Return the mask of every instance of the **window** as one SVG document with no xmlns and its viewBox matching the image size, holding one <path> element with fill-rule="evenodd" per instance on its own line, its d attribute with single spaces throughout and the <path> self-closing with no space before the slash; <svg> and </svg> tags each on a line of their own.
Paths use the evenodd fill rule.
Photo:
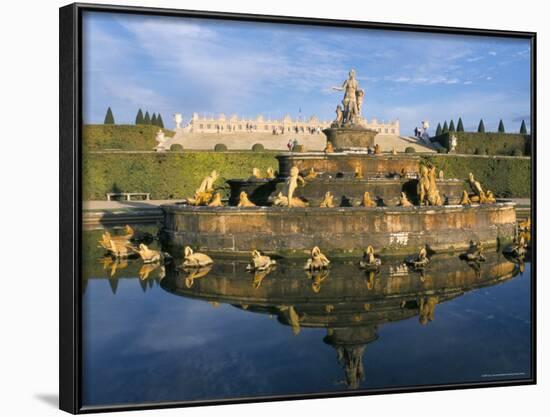
<svg viewBox="0 0 550 417">
<path fill-rule="evenodd" d="M 241 130 L 242 130 L 242 125 L 238 125 L 238 129 Z"/>
<path fill-rule="evenodd" d="M 207 124 L 207 129 L 210 129 L 211 127 L 211 125 L 209 124 Z"/>
<path fill-rule="evenodd" d="M 391 129 L 391 133 L 394 134 L 395 134 L 395 129 Z"/>
<path fill-rule="evenodd" d="M 385 133 L 388 133 L 388 128 L 385 128 Z"/>
<path fill-rule="evenodd" d="M 200 129 L 203 129 L 204 127 L 203 123 L 202 125 L 201 123 L 199 126 Z"/>
<path fill-rule="evenodd" d="M 269 130 L 269 126 L 267 125 L 265 125 L 264 128 L 264 130 Z"/>
</svg>

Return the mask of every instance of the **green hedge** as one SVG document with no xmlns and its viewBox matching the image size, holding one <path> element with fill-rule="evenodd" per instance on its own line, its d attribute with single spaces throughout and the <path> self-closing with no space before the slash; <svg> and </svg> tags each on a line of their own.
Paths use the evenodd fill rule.
<svg viewBox="0 0 550 417">
<path fill-rule="evenodd" d="M 160 127 L 149 125 L 84 125 L 82 132 L 82 141 L 84 150 L 93 151 L 114 149 L 127 151 L 138 150 L 143 150 L 152 151 L 157 144 L 155 137 Z M 172 137 L 176 132 L 163 129 L 166 137 Z"/>
<path fill-rule="evenodd" d="M 260 152 L 244 151 L 224 152 L 202 151 L 188 151 L 181 153 L 132 153 L 102 152 L 85 154 L 83 161 L 83 199 L 88 200 L 104 200 L 106 192 L 150 192 L 153 199 L 183 198 L 192 195 L 204 177 L 215 168 L 221 175 L 216 184 L 224 195 L 228 195 L 228 190 L 225 180 L 233 178 L 249 178 L 252 168 L 256 167 L 264 172 L 269 166 L 278 170 L 277 152 Z M 423 155 L 445 173 L 445 178 L 458 178 L 466 180 L 471 171 L 485 188 L 491 190 L 499 197 L 530 197 L 531 158 L 523 158 L 488 156 L 461 156 L 445 154 Z"/>
<path fill-rule="evenodd" d="M 529 135 L 500 133 L 491 132 L 487 133 L 467 132 L 447 132 L 432 138 L 431 140 L 440 144 L 445 148 L 450 149 L 450 141 L 451 135 L 455 135 L 457 139 L 457 146 L 456 151 L 461 154 L 496 155 L 513 155 L 515 150 L 519 150 L 526 155 L 530 155 L 530 144 L 531 140 Z"/>
<path fill-rule="evenodd" d="M 249 178 L 252 168 L 257 167 L 263 172 L 269 167 L 278 169 L 278 163 L 275 157 L 276 152 L 254 152 L 250 151 L 238 152 L 188 151 L 181 153 L 148 153 L 94 152 L 85 154 L 83 158 L 83 200 L 105 200 L 107 192 L 150 192 L 152 199 L 162 199 L 181 198 L 191 196 L 204 177 L 215 169 L 221 174 L 216 183 L 223 195 L 227 196 L 229 190 L 224 180 L 235 178 Z"/>
<path fill-rule="evenodd" d="M 481 182 L 483 188 L 493 191 L 497 197 L 510 197 L 523 198 L 530 197 L 531 185 L 531 159 L 525 157 L 521 158 L 490 156 L 469 156 L 443 155 L 440 154 L 436 155 L 425 155 L 423 158 L 430 161 L 439 169 L 443 170 L 446 178 L 457 178 L 466 180 L 471 171 L 477 180 Z M 469 189 L 465 183 L 465 189 Z"/>
</svg>

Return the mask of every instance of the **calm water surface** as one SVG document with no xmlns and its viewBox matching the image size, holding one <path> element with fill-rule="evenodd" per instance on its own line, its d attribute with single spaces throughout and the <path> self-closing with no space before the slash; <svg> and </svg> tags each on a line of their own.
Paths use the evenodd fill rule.
<svg viewBox="0 0 550 417">
<path fill-rule="evenodd" d="M 366 274 L 351 262 L 335 262 L 328 274 L 308 275 L 301 269 L 303 262 L 280 262 L 275 270 L 264 276 L 245 273 L 246 262 L 217 261 L 212 269 L 194 274 L 176 270 L 171 265 L 150 270 L 137 259 L 117 264 L 101 259 L 101 252 L 94 246 L 101 232 L 85 232 L 83 311 L 83 403 L 88 406 L 145 402 L 201 400 L 369 389 L 525 378 L 530 377 L 530 264 L 519 267 L 497 253 L 487 253 L 487 261 L 478 270 L 453 257 L 435 258 L 424 275 L 411 271 L 396 261 L 386 261 L 379 275 Z"/>
</svg>

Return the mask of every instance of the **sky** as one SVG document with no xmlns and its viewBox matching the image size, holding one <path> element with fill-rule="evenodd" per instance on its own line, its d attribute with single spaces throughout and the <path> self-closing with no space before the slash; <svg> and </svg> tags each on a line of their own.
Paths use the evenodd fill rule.
<svg viewBox="0 0 550 417">
<path fill-rule="evenodd" d="M 187 122 L 194 111 L 201 115 L 236 114 L 240 117 L 255 117 L 261 113 L 265 118 L 279 119 L 286 115 L 305 118 L 314 115 L 323 120 L 332 120 L 343 94 L 330 88 L 342 84 L 351 68 L 355 69 L 360 85 L 365 91 L 363 115 L 366 119 L 400 120 L 402 134 L 410 134 L 422 120 L 429 120 L 432 134 L 438 122 L 462 119 L 466 130 L 476 130 L 482 117 L 487 131 L 495 130 L 501 118 L 508 132 L 519 131 L 522 119 L 530 128 L 530 44 L 528 40 L 492 37 L 465 36 L 263 23 L 93 12 L 85 12 L 83 20 L 83 123 L 102 123 L 109 105 L 118 124 L 134 123 L 138 108 L 162 115 L 166 127 L 173 127 L 172 114 L 181 113 Z"/>
</svg>

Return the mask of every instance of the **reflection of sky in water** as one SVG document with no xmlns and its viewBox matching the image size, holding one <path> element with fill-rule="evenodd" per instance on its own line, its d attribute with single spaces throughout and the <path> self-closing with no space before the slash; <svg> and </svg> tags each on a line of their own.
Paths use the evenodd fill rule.
<svg viewBox="0 0 550 417">
<path fill-rule="evenodd" d="M 83 395 L 85 405 L 164 401 L 221 399 L 244 396 L 278 395 L 346 390 L 343 371 L 336 359 L 336 349 L 323 342 L 327 329 L 302 328 L 298 336 L 292 335 L 292 329 L 267 315 L 246 311 L 221 303 L 217 307 L 207 302 L 174 295 L 161 288 L 151 272 L 150 284 L 144 285 L 136 278 L 127 278 L 132 272 L 117 271 L 118 283 L 115 295 L 107 279 L 89 279 L 83 297 L 84 312 L 83 335 L 84 372 Z M 367 345 L 363 356 L 365 379 L 360 388 L 402 387 L 411 385 L 487 381 L 490 374 L 525 373 L 508 378 L 526 378 L 530 376 L 530 269 L 528 264 L 525 272 L 513 279 L 494 286 L 478 289 L 437 305 L 434 320 L 425 326 L 419 324 L 418 316 L 377 326 L 379 339 Z"/>
</svg>

